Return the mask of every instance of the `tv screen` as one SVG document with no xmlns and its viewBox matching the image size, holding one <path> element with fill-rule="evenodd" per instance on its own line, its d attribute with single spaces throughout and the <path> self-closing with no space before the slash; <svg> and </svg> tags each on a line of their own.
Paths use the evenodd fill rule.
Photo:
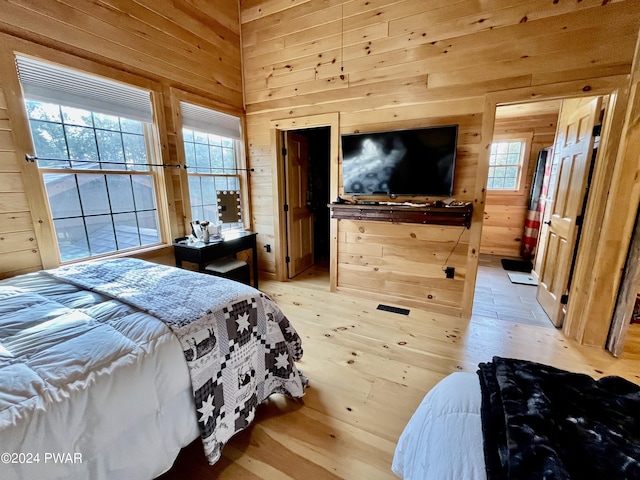
<svg viewBox="0 0 640 480">
<path fill-rule="evenodd" d="M 342 166 L 344 194 L 363 195 L 378 195 L 451 196 L 453 191 L 453 180 L 455 163 L 458 125 L 442 126 L 403 130 L 349 134 L 341 135 L 343 165 Z"/>
</svg>

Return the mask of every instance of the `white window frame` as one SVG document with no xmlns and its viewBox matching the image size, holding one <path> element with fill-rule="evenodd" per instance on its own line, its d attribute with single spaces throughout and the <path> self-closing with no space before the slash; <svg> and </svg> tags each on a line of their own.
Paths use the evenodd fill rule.
<svg viewBox="0 0 640 480">
<path fill-rule="evenodd" d="M 239 192 L 241 215 L 240 222 L 222 223 L 222 229 L 228 231 L 244 229 L 248 218 L 246 206 L 248 202 L 247 193 L 247 174 L 242 131 L 242 120 L 240 116 L 226 112 L 221 109 L 210 106 L 204 106 L 202 102 L 194 101 L 193 98 L 184 99 L 182 95 L 177 94 L 173 106 L 180 111 L 181 127 L 179 136 L 181 161 L 186 168 L 186 188 L 183 196 L 187 221 L 187 234 L 191 233 L 188 226 L 192 221 L 203 220 L 218 222 L 219 218 L 194 218 L 193 209 L 191 205 L 191 193 L 189 189 L 189 178 L 224 177 L 237 179 L 238 188 L 234 190 Z M 187 158 L 185 150 L 189 141 L 184 138 L 185 130 L 191 130 L 212 135 L 217 135 L 233 141 L 234 157 L 234 167 L 230 169 L 203 171 L 197 171 L 197 165 L 193 165 L 193 161 Z"/>
<path fill-rule="evenodd" d="M 165 246 L 167 242 L 167 221 L 168 213 L 164 199 L 162 167 L 154 167 L 153 164 L 162 164 L 158 129 L 154 122 L 152 92 L 150 90 L 65 66 L 18 54 L 16 59 L 25 101 L 36 101 L 74 108 L 79 108 L 95 113 L 113 115 L 142 122 L 144 141 L 148 166 L 144 169 L 128 168 L 111 168 L 102 164 L 97 166 L 78 163 L 74 165 L 72 161 L 81 159 L 69 159 L 69 163 L 63 167 L 55 167 L 55 162 L 37 161 L 38 166 L 37 170 L 53 232 L 52 237 L 59 264 L 65 264 L 92 259 L 141 252 Z M 89 233 L 86 238 L 89 255 L 76 257 L 63 261 L 58 237 L 63 232 L 56 232 L 52 210 L 45 184 L 45 176 L 50 174 L 65 175 L 93 175 L 121 175 L 128 176 L 145 175 L 150 177 L 153 185 L 153 197 L 155 216 L 155 230 L 157 231 L 158 241 L 131 247 L 116 249 L 95 254 L 91 253 Z M 92 97 L 92 92 L 97 91 L 103 85 L 107 88 L 103 98 Z M 62 80 L 47 83 L 47 79 L 58 75 Z M 119 213 L 109 208 L 112 225 L 114 221 L 113 216 Z M 114 231 L 114 243 L 118 244 L 117 231 Z M 62 119 L 50 123 L 62 125 Z M 132 98 L 126 95 L 127 91 L 134 92 Z M 137 220 L 138 236 L 142 235 Z M 109 91 L 110 86 L 114 88 L 115 95 Z M 97 130 L 95 126 L 87 127 L 93 129 L 94 135 Z M 89 217 L 83 213 L 79 216 L 84 219 Z M 108 96 L 113 98 L 114 102 L 109 102 Z M 103 160 L 98 152 L 98 161 Z M 137 215 L 138 210 L 132 211 Z"/>
<path fill-rule="evenodd" d="M 517 181 L 517 185 L 515 189 L 497 189 L 489 187 L 492 167 L 491 162 L 491 151 L 489 152 L 488 161 L 487 190 L 487 194 L 496 195 L 502 195 L 525 194 L 527 175 L 533 135 L 531 132 L 523 132 L 525 133 L 505 134 L 494 135 L 492 144 L 502 142 L 521 142 L 525 145 L 521 152 L 519 164 L 517 165 L 519 169 Z"/>
</svg>

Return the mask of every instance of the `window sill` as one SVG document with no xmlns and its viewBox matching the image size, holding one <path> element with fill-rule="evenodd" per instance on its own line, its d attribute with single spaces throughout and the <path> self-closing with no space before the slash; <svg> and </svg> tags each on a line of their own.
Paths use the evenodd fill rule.
<svg viewBox="0 0 640 480">
<path fill-rule="evenodd" d="M 524 189 L 520 190 L 486 190 L 486 193 L 487 197 L 492 196 L 521 196 L 525 195 Z"/>
<path fill-rule="evenodd" d="M 96 260 L 110 259 L 128 257 L 132 257 L 147 260 L 156 259 L 165 255 L 169 255 L 173 258 L 172 246 L 168 244 L 157 244 L 151 246 L 120 252 L 98 256 L 89 257 L 72 261 L 62 262 L 59 265 L 67 265 Z"/>
</svg>

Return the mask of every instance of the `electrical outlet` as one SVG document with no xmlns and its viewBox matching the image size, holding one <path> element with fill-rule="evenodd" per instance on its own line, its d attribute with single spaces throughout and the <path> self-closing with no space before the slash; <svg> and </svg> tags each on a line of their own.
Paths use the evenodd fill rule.
<svg viewBox="0 0 640 480">
<path fill-rule="evenodd" d="M 454 277 L 455 272 L 455 268 L 453 267 L 446 267 L 445 272 L 446 278 L 451 279 L 455 278 Z"/>
</svg>

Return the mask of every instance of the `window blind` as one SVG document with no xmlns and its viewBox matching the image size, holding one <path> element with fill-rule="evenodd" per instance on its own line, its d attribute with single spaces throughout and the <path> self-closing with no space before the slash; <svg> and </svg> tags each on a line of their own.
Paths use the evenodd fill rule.
<svg viewBox="0 0 640 480">
<path fill-rule="evenodd" d="M 241 140 L 241 135 L 240 118 L 232 115 L 184 102 L 180 102 L 183 127 L 202 131 L 226 137 Z"/>
<path fill-rule="evenodd" d="M 23 56 L 16 56 L 16 66 L 26 99 L 55 103 L 100 113 L 115 115 L 146 122 L 153 122 L 153 116 L 149 91 L 58 65 Z"/>
</svg>

